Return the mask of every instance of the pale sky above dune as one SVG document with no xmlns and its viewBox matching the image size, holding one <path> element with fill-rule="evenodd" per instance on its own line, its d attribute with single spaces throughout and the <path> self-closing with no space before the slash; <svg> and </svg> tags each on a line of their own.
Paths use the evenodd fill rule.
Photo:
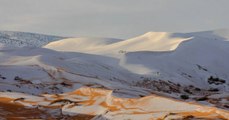
<svg viewBox="0 0 229 120">
<path fill-rule="evenodd" d="M 150 31 L 186 32 L 225 28 L 229 28 L 229 17 L 228 13 L 229 9 L 229 0 L 0 0 L 0 30 L 4 30 L 23 31 L 68 36 L 82 37 L 85 36 L 125 38 L 133 37 L 144 33 Z"/>
</svg>

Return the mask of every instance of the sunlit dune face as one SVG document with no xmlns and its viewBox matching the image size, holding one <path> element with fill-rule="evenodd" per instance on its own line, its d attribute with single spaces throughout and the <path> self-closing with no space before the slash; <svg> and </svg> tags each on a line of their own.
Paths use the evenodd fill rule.
<svg viewBox="0 0 229 120">
<path fill-rule="evenodd" d="M 88 39 L 90 38 L 73 38 L 52 42 L 44 46 L 44 48 L 52 49 L 54 50 L 68 52 L 79 52 L 92 54 L 96 54 L 119 58 L 123 55 L 119 53 L 123 53 L 131 52 L 144 51 L 172 51 L 176 49 L 179 45 L 181 43 L 188 40 L 193 39 L 190 37 L 173 37 L 173 33 L 161 32 L 151 32 L 144 34 L 144 35 L 129 39 L 123 40 L 115 40 L 115 41 L 111 39 L 94 38 Z"/>
<path fill-rule="evenodd" d="M 40 118 L 45 116 L 45 119 L 54 119 L 64 117 L 69 114 L 71 119 L 75 118 L 80 119 L 90 119 L 97 115 L 104 114 L 104 117 L 109 117 L 113 116 L 116 120 L 121 116 L 128 118 L 132 116 L 142 117 L 145 119 L 168 119 L 173 117 L 177 118 L 192 118 L 215 119 L 217 118 L 226 120 L 229 115 L 227 111 L 220 110 L 216 108 L 212 107 L 207 107 L 196 104 L 188 103 L 175 100 L 168 98 L 152 95 L 140 98 L 121 98 L 113 96 L 111 90 L 107 90 L 96 88 L 83 87 L 74 91 L 66 93 L 53 95 L 47 94 L 41 95 L 39 99 L 32 99 L 32 97 L 24 99 L 19 99 L 3 97 L 0 98 L 0 107 L 2 118 L 9 118 L 9 114 L 11 118 L 23 117 L 26 118 Z M 33 106 L 35 107 L 26 108 L 27 105 Z"/>
</svg>

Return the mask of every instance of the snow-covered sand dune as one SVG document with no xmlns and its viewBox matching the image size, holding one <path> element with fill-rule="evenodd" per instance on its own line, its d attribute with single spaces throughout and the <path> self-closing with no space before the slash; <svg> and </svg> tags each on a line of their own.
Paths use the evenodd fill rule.
<svg viewBox="0 0 229 120">
<path fill-rule="evenodd" d="M 86 53 L 99 54 L 107 55 L 110 56 L 115 57 L 120 56 L 120 52 L 121 53 L 136 51 L 164 51 L 173 50 L 183 41 L 190 39 L 191 38 L 180 38 L 176 37 L 172 38 L 171 36 L 173 35 L 172 33 L 160 32 L 150 32 L 135 38 L 125 40 L 121 40 L 107 39 L 91 39 L 77 38 L 65 39 L 58 41 L 52 42 L 44 46 L 46 48 L 52 49 L 60 51 L 69 51 L 74 52 L 78 51 Z M 114 42 L 109 42 L 109 41 L 113 41 Z"/>
<path fill-rule="evenodd" d="M 97 119 L 166 119 L 192 117 L 196 117 L 210 119 L 214 119 L 218 118 L 227 119 L 229 102 L 228 94 L 229 88 L 229 66 L 228 62 L 229 56 L 229 32 L 226 30 L 211 31 L 190 33 L 149 32 L 141 36 L 125 40 L 108 38 L 70 38 L 52 42 L 40 48 L 20 48 L 8 47 L 4 44 L 0 45 L 0 84 L 1 96 L 0 102 L 14 103 L 15 99 L 19 103 L 28 106 L 43 108 L 56 106 L 53 115 L 58 114 L 55 110 L 60 108 L 65 115 L 72 115 L 81 114 L 93 116 Z M 185 100 L 183 102 L 178 100 Z"/>
<path fill-rule="evenodd" d="M 227 63 L 227 59 L 229 59 L 229 47 L 228 36 L 229 32 L 225 30 L 215 30 L 217 31 L 212 31 L 189 33 L 177 33 L 155 32 L 149 32 L 145 34 L 135 38 L 125 40 L 121 40 L 114 42 L 108 42 L 112 40 L 112 39 L 103 40 L 105 39 L 86 40 L 78 38 L 66 39 L 58 41 L 52 42 L 43 47 L 46 48 L 51 49 L 59 51 L 64 51 L 79 52 L 93 54 L 103 55 L 116 58 L 120 60 L 119 65 L 124 68 L 136 74 L 146 75 L 152 77 L 156 76 L 158 77 L 162 77 L 162 79 L 169 79 L 174 81 L 183 83 L 201 85 L 198 87 L 208 87 L 208 83 L 207 79 L 211 76 L 218 77 L 227 80 L 229 79 L 229 75 L 227 71 L 229 71 L 229 66 Z M 222 88 L 228 89 L 227 85 Z"/>
<path fill-rule="evenodd" d="M 151 119 L 155 120 L 164 119 L 177 119 L 194 118 L 194 115 L 196 118 L 213 119 L 226 119 L 229 117 L 229 113 L 227 111 L 219 109 L 212 107 L 203 106 L 192 103 L 178 101 L 158 96 L 152 95 L 146 97 L 135 99 L 137 98 L 119 98 L 112 96 L 112 91 L 103 89 L 83 87 L 74 91 L 62 94 L 54 95 L 44 94 L 38 97 L 19 93 L 15 93 L 3 92 L 0 94 L 0 98 L 5 100 L 6 103 L 13 103 L 26 106 L 34 107 L 38 106 L 42 107 L 51 107 L 57 109 L 57 108 L 61 109 L 61 112 L 64 116 L 65 114 L 73 116 L 79 114 L 86 115 L 95 116 L 94 119 L 129 119 L 133 120 L 144 119 Z M 18 99 L 18 97 L 22 98 L 24 99 Z"/>
<path fill-rule="evenodd" d="M 75 38 L 65 39 L 49 43 L 43 47 L 47 48 L 52 49 L 60 51 L 69 51 L 74 52 L 81 51 L 79 52 L 98 54 L 109 55 L 113 57 L 117 57 L 115 55 L 119 56 L 119 53 L 131 52 L 140 51 L 170 51 L 174 50 L 178 47 L 181 42 L 197 38 L 207 40 L 205 39 L 212 40 L 227 40 L 229 35 L 229 31 L 225 30 L 218 30 L 214 31 L 197 32 L 189 33 L 179 33 L 157 32 L 149 32 L 143 35 L 133 38 L 125 40 L 112 39 L 98 38 Z"/>
</svg>

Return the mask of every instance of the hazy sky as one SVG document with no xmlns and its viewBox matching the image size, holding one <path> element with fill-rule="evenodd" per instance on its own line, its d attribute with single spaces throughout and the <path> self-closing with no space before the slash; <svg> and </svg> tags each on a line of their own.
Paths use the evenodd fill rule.
<svg viewBox="0 0 229 120">
<path fill-rule="evenodd" d="M 198 31 L 203 30 L 223 28 L 229 28 L 229 0 L 0 0 L 0 30 L 26 31 L 33 32 L 69 36 L 74 36 L 78 37 L 85 36 L 105 37 L 124 38 L 128 38 L 143 34 L 144 33 L 150 31 L 158 31 L 181 32 Z"/>
</svg>

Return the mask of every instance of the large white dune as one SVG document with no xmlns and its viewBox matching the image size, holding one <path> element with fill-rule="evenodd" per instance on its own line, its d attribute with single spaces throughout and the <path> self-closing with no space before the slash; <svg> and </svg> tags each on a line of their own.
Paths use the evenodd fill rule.
<svg viewBox="0 0 229 120">
<path fill-rule="evenodd" d="M 215 76 L 220 77 L 224 79 L 229 79 L 229 74 L 226 72 L 229 70 L 229 66 L 227 64 L 227 59 L 229 59 L 229 45 L 228 38 L 229 32 L 226 30 L 216 30 L 214 31 L 210 31 L 187 33 L 177 33 L 155 32 L 149 32 L 141 36 L 125 40 L 113 40 L 110 43 L 111 39 L 88 39 L 78 38 L 66 39 L 49 43 L 43 48 L 54 49 L 52 50 L 62 51 L 79 52 L 93 54 L 103 55 L 119 59 L 119 65 L 124 68 L 136 74 L 147 75 L 152 76 L 159 73 L 163 79 L 171 79 L 175 81 L 190 84 L 198 84 L 203 86 L 208 87 L 206 79 L 210 76 Z M 206 69 L 208 71 L 199 70 L 200 66 Z M 194 76 L 191 78 L 187 78 L 187 75 Z"/>
<path fill-rule="evenodd" d="M 106 54 L 111 54 L 116 55 L 121 52 L 125 52 L 146 51 L 170 51 L 174 50 L 178 47 L 181 42 L 192 39 L 197 38 L 202 39 L 211 39 L 224 40 L 228 38 L 229 34 L 228 30 L 217 30 L 213 31 L 198 32 L 190 33 L 179 33 L 157 32 L 149 32 L 143 35 L 134 38 L 123 40 L 116 39 L 102 38 L 75 38 L 65 39 L 49 43 L 43 47 L 60 51 L 83 52 L 87 53 Z"/>
</svg>

